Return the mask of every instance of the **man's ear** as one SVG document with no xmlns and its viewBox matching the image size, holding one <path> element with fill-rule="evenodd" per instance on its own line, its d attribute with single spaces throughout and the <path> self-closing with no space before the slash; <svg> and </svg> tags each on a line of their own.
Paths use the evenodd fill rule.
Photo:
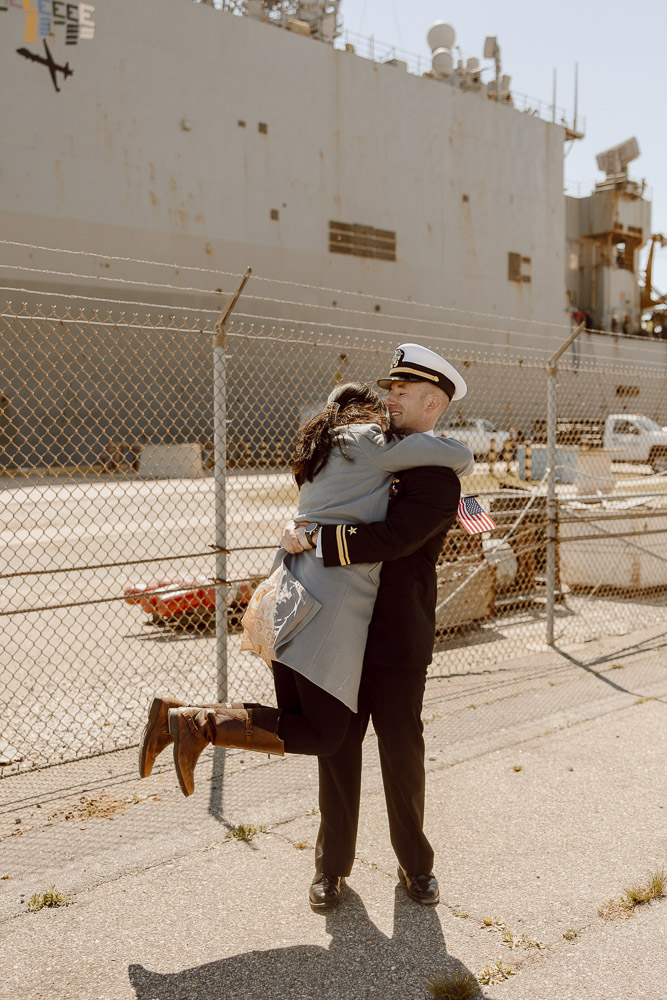
<svg viewBox="0 0 667 1000">
<path fill-rule="evenodd" d="M 445 393 L 435 395 L 430 396 L 426 409 L 430 412 L 434 410 L 445 412 L 449 404 L 449 400 Z"/>
</svg>

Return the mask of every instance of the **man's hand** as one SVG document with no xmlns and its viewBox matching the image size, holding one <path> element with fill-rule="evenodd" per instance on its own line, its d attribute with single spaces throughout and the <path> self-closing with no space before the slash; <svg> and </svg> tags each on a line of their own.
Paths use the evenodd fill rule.
<svg viewBox="0 0 667 1000">
<path fill-rule="evenodd" d="M 308 524 L 308 521 L 298 521 L 290 520 L 285 526 L 281 538 L 281 545 L 289 554 L 297 554 L 306 550 L 300 541 L 296 533 L 297 527 Z"/>
</svg>

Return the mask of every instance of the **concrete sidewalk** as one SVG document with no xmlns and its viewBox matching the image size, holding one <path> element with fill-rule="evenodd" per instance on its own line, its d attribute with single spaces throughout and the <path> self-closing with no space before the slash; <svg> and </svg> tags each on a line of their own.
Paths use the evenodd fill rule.
<svg viewBox="0 0 667 1000">
<path fill-rule="evenodd" d="M 467 970 L 479 977 L 499 963 L 514 974 L 482 986 L 480 996 L 529 1000 L 667 1000 L 667 898 L 636 909 L 627 919 L 602 920 L 597 908 L 667 866 L 667 632 L 655 629 L 497 665 L 482 676 L 436 677 L 428 683 L 425 710 L 428 779 L 426 828 L 434 844 L 442 901 L 437 908 L 418 908 L 396 884 L 395 862 L 389 843 L 374 738 L 368 737 L 358 858 L 340 907 L 326 915 L 312 914 L 307 901 L 318 821 L 315 760 L 210 752 L 197 769 L 197 793 L 187 801 L 180 794 L 167 753 L 150 779 L 138 780 L 134 749 L 0 781 L 0 919 L 2 923 L 1 1000 L 201 1000 L 427 998 L 429 976 Z M 73 897 L 72 906 L 28 912 L 27 899 L 52 885 Z M 227 836 L 238 823 L 267 827 L 248 843 Z"/>
</svg>

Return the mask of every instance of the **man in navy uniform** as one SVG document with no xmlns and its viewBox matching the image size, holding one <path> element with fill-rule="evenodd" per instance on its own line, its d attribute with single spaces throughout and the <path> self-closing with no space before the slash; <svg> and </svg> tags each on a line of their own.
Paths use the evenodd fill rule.
<svg viewBox="0 0 667 1000">
<path fill-rule="evenodd" d="M 383 561 L 380 584 L 369 629 L 360 689 L 358 714 L 353 715 L 342 747 L 333 756 L 319 758 L 319 795 L 321 820 L 316 849 L 316 873 L 308 896 L 314 910 L 325 910 L 340 903 L 342 882 L 351 870 L 354 861 L 360 800 L 362 745 L 370 717 L 377 736 L 392 844 L 399 863 L 398 876 L 411 898 L 425 905 L 439 902 L 438 884 L 433 871 L 433 850 L 423 831 L 425 784 L 423 727 L 421 715 L 427 668 L 432 658 L 435 629 L 436 579 L 435 567 L 447 531 L 456 519 L 461 482 L 449 468 L 425 467 L 407 470 L 394 480 L 386 521 L 366 525 L 288 526 L 283 535 L 283 546 L 293 553 L 315 545 L 326 566 Z M 395 352 L 389 374 L 377 383 L 387 390 L 392 429 L 403 434 L 430 433 L 452 400 L 461 399 L 467 392 L 466 382 L 450 364 L 434 352 L 415 344 L 403 344 Z"/>
</svg>

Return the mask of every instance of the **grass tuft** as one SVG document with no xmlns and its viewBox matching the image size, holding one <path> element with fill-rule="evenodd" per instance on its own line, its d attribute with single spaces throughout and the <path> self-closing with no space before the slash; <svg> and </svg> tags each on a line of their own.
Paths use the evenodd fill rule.
<svg viewBox="0 0 667 1000">
<path fill-rule="evenodd" d="M 667 883 L 667 878 L 664 868 L 649 878 L 647 882 L 625 890 L 625 894 L 618 899 L 610 899 L 599 907 L 597 912 L 602 919 L 609 920 L 629 917 L 637 906 L 648 904 L 654 900 L 664 897 Z"/>
<path fill-rule="evenodd" d="M 616 663 L 612 664 L 611 669 L 615 670 L 620 669 L 624 669 L 624 665 L 620 663 Z"/>
<path fill-rule="evenodd" d="M 226 839 L 234 838 L 240 841 L 244 841 L 248 842 L 252 841 L 255 836 L 265 831 L 267 827 L 263 826 L 258 827 L 251 824 L 240 824 L 226 833 Z"/>
<path fill-rule="evenodd" d="M 298 841 L 300 842 L 295 842 L 293 846 L 298 850 L 312 850 L 314 846 L 309 843 L 304 841 Z"/>
<path fill-rule="evenodd" d="M 649 903 L 654 900 L 665 896 L 666 877 L 664 868 L 649 878 L 646 884 L 637 886 L 626 890 L 624 898 L 630 908 L 634 908 L 641 905 Z"/>
<path fill-rule="evenodd" d="M 515 970 L 510 967 L 506 967 L 499 959 L 493 966 L 486 966 L 479 976 L 479 982 L 486 985 L 503 981 L 515 974 Z"/>
<path fill-rule="evenodd" d="M 472 1000 L 480 996 L 479 984 L 476 978 L 467 970 L 458 970 L 451 972 L 445 972 L 430 979 L 427 983 L 427 987 L 431 996 L 436 1000 Z"/>
<path fill-rule="evenodd" d="M 519 948 L 530 949 L 541 949 L 541 944 L 523 934 L 518 935 L 508 928 L 502 920 L 496 917 L 483 917 L 480 927 L 487 930 L 500 933 L 502 936 L 502 943 L 508 948 L 512 950 Z"/>
<path fill-rule="evenodd" d="M 71 897 L 56 890 L 55 886 L 51 885 L 45 892 L 33 894 L 28 901 L 27 906 L 28 910 L 32 912 L 37 912 L 43 908 L 52 907 L 69 906 L 73 901 Z"/>
<path fill-rule="evenodd" d="M 519 948 L 532 949 L 540 949 L 541 945 L 536 941 L 524 935 L 517 935 L 505 927 L 502 932 L 502 941 L 505 946 L 512 950 Z"/>
<path fill-rule="evenodd" d="M 572 940 L 578 937 L 578 932 L 574 929 L 567 929 L 563 934 L 563 938 L 567 940 Z"/>
</svg>

